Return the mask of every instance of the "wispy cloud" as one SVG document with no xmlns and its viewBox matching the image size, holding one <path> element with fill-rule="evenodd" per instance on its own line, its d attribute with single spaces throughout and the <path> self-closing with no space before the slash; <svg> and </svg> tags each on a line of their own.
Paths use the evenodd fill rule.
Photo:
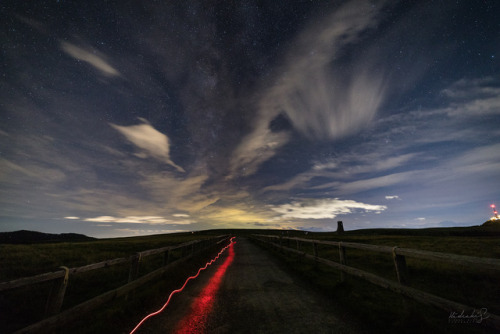
<svg viewBox="0 0 500 334">
<path fill-rule="evenodd" d="M 500 144 L 495 143 L 490 145 L 486 145 L 467 150 L 451 159 L 444 162 L 443 166 L 444 168 L 438 171 L 442 173 L 441 178 L 446 180 L 451 179 L 455 179 L 458 177 L 467 177 L 471 179 L 479 177 L 491 176 L 498 175 L 498 171 L 500 170 Z"/>
<path fill-rule="evenodd" d="M 441 91 L 442 95 L 450 99 L 450 105 L 443 110 L 451 116 L 482 116 L 490 114 L 500 114 L 500 82 L 491 77 L 486 77 L 479 79 L 463 79 L 456 81 L 451 86 Z"/>
<path fill-rule="evenodd" d="M 165 218 L 161 216 L 129 216 L 125 217 L 103 216 L 97 216 L 99 217 L 86 218 L 82 221 L 92 222 L 107 223 L 144 224 L 159 225 L 188 225 L 194 223 L 189 220 L 170 220 Z"/>
<path fill-rule="evenodd" d="M 162 217 L 152 216 L 148 216 L 140 217 L 136 216 L 122 217 L 122 218 L 110 216 L 99 216 L 97 217 L 89 218 L 85 218 L 84 221 L 95 222 L 104 222 L 111 223 L 109 222 L 118 223 L 145 223 L 143 222 L 149 223 L 156 224 L 160 223 L 161 224 L 169 222 L 168 220 Z"/>
<path fill-rule="evenodd" d="M 380 12 L 383 6 L 374 5 L 368 1 L 352 1 L 343 5 L 322 21 L 305 30 L 299 37 L 287 56 L 286 62 L 276 83 L 265 97 L 262 106 L 266 112 L 283 112 L 288 116 L 295 128 L 308 137 L 326 139 L 338 138 L 351 133 L 368 124 L 373 118 L 385 97 L 384 71 L 370 59 L 363 57 L 354 58 L 346 72 L 339 59 L 342 52 L 360 39 L 361 34 L 374 27 L 380 19 Z"/>
<path fill-rule="evenodd" d="M 398 195 L 387 195 L 386 197 L 385 195 L 385 199 L 390 200 L 396 199 L 400 199 Z"/>
<path fill-rule="evenodd" d="M 289 204 L 285 204 L 271 207 L 272 210 L 280 214 L 280 219 L 323 219 L 328 218 L 332 219 L 340 215 L 352 213 L 356 210 L 360 210 L 366 212 L 381 212 L 388 208 L 383 205 L 377 205 L 367 204 L 350 200 L 341 200 L 337 198 L 332 199 L 322 199 L 308 200 L 301 202 L 296 201 Z"/>
<path fill-rule="evenodd" d="M 283 146 L 288 141 L 289 135 L 283 132 L 277 133 L 272 132 L 269 128 L 270 120 L 260 119 L 258 124 L 252 133 L 245 137 L 241 143 L 233 153 L 230 162 L 230 177 L 239 176 L 246 176 L 254 174 L 258 169 L 262 163 L 266 161 L 275 155 L 277 150 Z"/>
<path fill-rule="evenodd" d="M 179 214 L 173 214 L 174 218 L 175 217 L 187 218 L 191 216 L 187 214 L 183 214 L 177 213 Z"/>
<path fill-rule="evenodd" d="M 357 182 L 367 175 L 374 175 L 374 173 L 383 173 L 406 165 L 420 155 L 416 153 L 410 153 L 391 156 L 387 155 L 394 152 L 367 153 L 363 152 L 346 154 L 336 158 L 323 162 L 318 162 L 314 163 L 311 169 L 305 172 L 299 174 L 284 183 L 266 187 L 261 191 L 281 191 L 290 190 L 296 188 L 318 189 L 339 188 L 344 184 L 351 182 L 355 177 Z M 319 185 L 310 185 L 309 182 L 315 178 L 320 178 L 325 181 Z M 330 183 L 326 180 L 332 180 Z"/>
<path fill-rule="evenodd" d="M 13 162 L 0 158 L 0 176 L 5 176 L 9 175 L 13 176 L 16 174 L 21 175 L 25 178 L 30 178 L 31 180 L 56 182 L 60 182 L 66 180 L 66 176 L 64 172 L 59 169 L 53 168 L 49 168 L 46 164 L 34 163 L 27 163 L 22 166 Z"/>
<path fill-rule="evenodd" d="M 203 219 L 207 219 L 217 226 L 232 226 L 230 225 L 237 226 L 242 223 L 251 223 L 255 222 L 264 223 L 270 220 L 259 212 L 254 210 L 253 212 L 250 208 L 243 205 L 235 205 L 237 206 L 225 207 L 219 206 L 210 208 L 203 213 Z"/>
<path fill-rule="evenodd" d="M 413 181 L 418 172 L 409 171 L 407 172 L 396 173 L 388 174 L 383 176 L 363 179 L 349 182 L 340 183 L 336 182 L 328 183 L 313 188 L 317 189 L 323 189 L 332 188 L 336 190 L 338 194 L 353 194 L 361 192 L 366 191 L 383 188 Z"/>
<path fill-rule="evenodd" d="M 184 179 L 175 178 L 167 173 L 141 173 L 144 179 L 139 184 L 146 190 L 157 205 L 161 205 L 163 209 L 170 210 L 174 212 L 182 211 L 187 212 L 191 215 L 193 213 L 201 210 L 219 200 L 219 194 L 215 191 L 210 192 L 202 191 L 202 187 L 208 178 L 208 174 L 190 174 Z"/>
<path fill-rule="evenodd" d="M 153 229 L 151 228 L 147 229 L 143 229 L 121 228 L 116 228 L 118 229 L 113 229 L 113 233 L 112 236 L 114 237 L 121 235 L 128 237 L 131 236 L 135 236 L 150 235 L 154 234 L 171 233 L 177 233 L 186 232 L 189 230 L 177 229 L 167 229 L 161 228 Z"/>
<path fill-rule="evenodd" d="M 121 126 L 113 124 L 109 124 L 122 134 L 131 142 L 139 148 L 143 150 L 143 152 L 138 154 L 139 157 L 151 156 L 168 164 L 174 167 L 181 172 L 185 172 L 184 169 L 173 162 L 170 157 L 170 145 L 168 137 L 154 128 L 147 120 L 140 118 L 143 124 L 130 126 Z"/>
<path fill-rule="evenodd" d="M 87 50 L 81 47 L 75 45 L 68 42 L 63 41 L 60 45 L 61 49 L 66 53 L 72 57 L 78 60 L 85 62 L 89 64 L 106 76 L 120 76 L 120 72 L 119 72 L 106 61 L 104 55 L 94 50 Z"/>
<path fill-rule="evenodd" d="M 259 111 L 251 133 L 246 136 L 233 154 L 230 165 L 231 175 L 250 175 L 256 172 L 261 164 L 275 155 L 278 149 L 288 142 L 290 136 L 284 131 L 273 132 L 270 125 L 273 120 L 281 114 L 286 116 L 296 129 L 307 137 L 327 139 L 338 138 L 356 131 L 370 122 L 384 99 L 385 95 L 384 75 L 373 63 L 361 58 L 347 71 L 343 71 L 340 66 L 333 69 L 331 64 L 347 46 L 356 42 L 362 33 L 376 25 L 382 6 L 373 6 L 369 1 L 352 1 L 340 7 L 330 16 L 301 33 L 286 56 L 282 66 L 276 72 L 276 77 L 272 86 L 266 88 L 258 104 Z"/>
<path fill-rule="evenodd" d="M 430 191 L 436 182 L 440 184 L 462 177 L 471 180 L 479 178 L 483 175 L 490 175 L 499 169 L 498 144 L 484 144 L 486 139 L 498 136 L 498 132 L 483 133 L 481 137 L 477 136 L 478 130 L 474 121 L 465 125 L 455 119 L 462 120 L 466 117 L 474 118 L 480 116 L 493 115 L 500 110 L 492 100 L 498 100 L 498 84 L 491 78 L 484 79 L 461 79 L 442 91 L 447 105 L 438 108 L 403 112 L 378 120 L 369 142 L 359 146 L 353 146 L 350 151 L 329 160 L 315 163 L 310 170 L 297 175 L 284 183 L 265 187 L 264 191 L 284 191 L 293 189 L 324 190 L 332 191 L 337 195 L 351 195 L 361 192 L 390 187 L 399 187 L 418 183 Z M 421 146 L 441 142 L 462 142 L 460 153 L 455 152 L 451 155 L 439 147 Z M 321 184 L 311 182 L 316 178 L 324 180 Z M 396 152 L 413 152 L 400 154 Z M 461 184 L 454 182 L 455 187 Z"/>
</svg>

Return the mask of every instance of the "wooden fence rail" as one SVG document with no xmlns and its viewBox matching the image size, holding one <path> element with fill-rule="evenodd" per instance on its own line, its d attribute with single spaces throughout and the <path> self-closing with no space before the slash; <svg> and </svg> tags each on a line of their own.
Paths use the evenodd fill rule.
<svg viewBox="0 0 500 334">
<path fill-rule="evenodd" d="M 0 283 L 0 291 L 9 290 L 52 280 L 54 283 L 47 301 L 46 318 L 41 321 L 20 330 L 14 333 L 48 333 L 58 326 L 62 326 L 79 317 L 83 312 L 87 312 L 120 296 L 128 295 L 133 290 L 154 279 L 158 278 L 173 266 L 192 257 L 196 247 L 198 252 L 225 241 L 230 236 L 224 235 L 208 239 L 191 241 L 180 244 L 138 252 L 129 257 L 113 259 L 74 268 L 61 267 L 62 270 L 18 279 Z M 124 263 L 129 263 L 130 267 L 129 272 L 128 283 L 84 302 L 60 313 L 64 298 L 66 287 L 71 276 L 97 269 L 105 268 Z M 141 260 L 148 256 L 164 253 L 163 266 L 138 278 L 138 273 Z M 170 261 L 171 250 L 182 249 L 182 257 L 174 261 Z"/>
<path fill-rule="evenodd" d="M 341 281 L 345 279 L 344 273 L 360 278 L 384 288 L 406 296 L 426 305 L 431 305 L 450 312 L 474 308 L 407 286 L 407 280 L 406 257 L 458 264 L 468 267 L 495 270 L 500 270 L 500 259 L 476 257 L 403 248 L 347 242 L 327 241 L 271 235 L 262 235 L 254 234 L 253 238 L 259 241 L 270 244 L 281 250 L 296 254 L 334 268 L 341 272 Z M 352 267 L 347 265 L 346 248 L 353 248 L 375 252 L 392 254 L 398 281 L 393 281 L 363 270 Z M 319 244 L 339 247 L 339 262 L 319 257 L 317 248 Z M 489 317 L 481 323 L 500 332 L 500 316 L 489 314 Z M 313 251 L 311 255 L 300 249 L 300 242 L 312 244 Z M 289 243 L 294 240 L 297 248 L 291 248 Z M 288 246 L 283 245 L 285 240 Z"/>
<path fill-rule="evenodd" d="M 397 255 L 406 256 L 434 261 L 439 261 L 453 263 L 457 263 L 474 267 L 479 268 L 493 269 L 500 270 L 500 259 L 490 258 L 485 258 L 452 254 L 405 248 L 394 247 L 357 243 L 336 241 L 316 240 L 302 238 L 288 237 L 284 237 L 273 235 L 257 235 L 260 237 L 273 238 L 277 240 L 295 240 L 299 242 L 313 243 L 340 247 L 351 248 L 376 252 L 391 254 L 395 253 Z"/>
</svg>

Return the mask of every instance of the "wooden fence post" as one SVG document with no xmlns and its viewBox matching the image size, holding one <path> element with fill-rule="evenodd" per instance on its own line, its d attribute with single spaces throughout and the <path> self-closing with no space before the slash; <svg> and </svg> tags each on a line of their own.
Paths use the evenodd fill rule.
<svg viewBox="0 0 500 334">
<path fill-rule="evenodd" d="M 303 256 L 300 253 L 297 253 L 297 262 L 300 262 L 301 261 Z M 300 244 L 299 240 L 296 240 L 296 248 L 298 252 L 300 251 Z"/>
<path fill-rule="evenodd" d="M 64 276 L 60 279 L 54 280 L 47 302 L 46 307 L 45 315 L 50 316 L 59 313 L 63 303 L 64 297 L 69 278 L 69 268 L 65 266 L 59 267 L 65 271 Z"/>
<path fill-rule="evenodd" d="M 132 258 L 130 267 L 129 274 L 128 282 L 130 282 L 136 279 L 138 275 L 139 266 L 141 259 L 141 255 L 140 253 L 136 253 Z"/>
<path fill-rule="evenodd" d="M 316 267 L 318 263 L 317 259 L 318 261 L 318 254 L 317 243 L 313 242 L 313 253 Z"/>
<path fill-rule="evenodd" d="M 340 264 L 345 265 L 347 265 L 347 261 L 345 248 L 346 247 L 342 246 L 342 242 L 339 242 L 339 256 Z M 340 281 L 343 282 L 345 281 L 345 274 L 341 269 L 340 276 Z"/>
<path fill-rule="evenodd" d="M 170 250 L 167 249 L 164 253 L 163 262 L 163 266 L 165 266 L 169 264 L 170 260 Z"/>
<path fill-rule="evenodd" d="M 394 263 L 398 280 L 399 283 L 405 285 L 408 281 L 407 265 L 406 264 L 405 256 L 396 254 L 396 249 L 399 247 L 395 246 L 392 251 Z"/>
<path fill-rule="evenodd" d="M 128 280 L 129 283 L 137 279 L 139 269 L 139 265 L 141 260 L 141 253 L 136 253 L 135 255 L 131 257 L 131 261 Z M 132 291 L 127 294 L 125 298 L 127 300 L 133 295 L 133 291 Z"/>
</svg>

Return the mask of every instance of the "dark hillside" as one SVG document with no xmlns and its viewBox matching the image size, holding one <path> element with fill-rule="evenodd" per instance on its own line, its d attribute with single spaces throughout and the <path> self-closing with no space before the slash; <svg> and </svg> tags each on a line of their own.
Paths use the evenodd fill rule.
<svg viewBox="0 0 500 334">
<path fill-rule="evenodd" d="M 458 227 L 425 228 L 421 229 L 389 229 L 391 228 L 383 229 L 384 228 L 376 229 L 367 229 L 348 231 L 347 234 L 352 235 L 390 235 L 413 236 L 461 236 L 465 237 L 484 236 L 500 236 L 500 224 L 490 225 L 488 226 L 483 224 L 482 226 Z"/>
<path fill-rule="evenodd" d="M 0 244 L 27 244 L 44 243 L 67 242 L 87 241 L 96 240 L 95 238 L 89 237 L 81 234 L 71 233 L 52 234 L 33 231 L 21 230 L 20 231 L 8 232 L 0 232 Z"/>
</svg>

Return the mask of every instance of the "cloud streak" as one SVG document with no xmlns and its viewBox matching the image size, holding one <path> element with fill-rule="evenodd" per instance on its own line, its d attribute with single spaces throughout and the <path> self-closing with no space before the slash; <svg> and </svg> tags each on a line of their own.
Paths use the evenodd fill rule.
<svg viewBox="0 0 500 334">
<path fill-rule="evenodd" d="M 400 199 L 398 195 L 387 195 L 386 194 L 385 199 L 389 200 L 393 200 L 394 199 L 398 200 Z"/>
<path fill-rule="evenodd" d="M 447 88 L 442 90 L 441 94 L 450 99 L 450 105 L 444 111 L 451 116 L 480 116 L 500 114 L 500 89 L 498 80 L 491 77 L 477 79 L 462 79 L 457 81 Z"/>
<path fill-rule="evenodd" d="M 89 51 L 68 42 L 61 42 L 60 46 L 63 51 L 70 56 L 76 59 L 87 63 L 92 66 L 96 69 L 101 73 L 106 76 L 112 77 L 122 75 L 118 71 L 107 62 L 105 61 L 104 56 L 95 50 Z"/>
<path fill-rule="evenodd" d="M 103 216 L 97 216 L 99 217 L 87 218 L 82 220 L 88 222 L 106 223 L 139 224 L 162 225 L 188 225 L 193 223 L 189 220 L 170 220 L 165 218 L 161 216 L 129 216 L 125 217 Z"/>
<path fill-rule="evenodd" d="M 141 173 L 143 180 L 139 183 L 149 194 L 153 201 L 159 205 L 164 209 L 174 212 L 182 211 L 187 212 L 191 215 L 191 213 L 196 212 L 218 201 L 220 195 L 215 191 L 202 191 L 202 187 L 208 179 L 208 175 L 204 174 L 190 174 L 184 179 L 175 178 L 167 173 Z"/>
<path fill-rule="evenodd" d="M 373 6 L 369 1 L 352 1 L 343 5 L 321 22 L 311 27 L 301 34 L 287 56 L 286 63 L 276 84 L 264 98 L 262 105 L 266 112 L 283 112 L 289 117 L 295 128 L 307 137 L 323 139 L 334 139 L 350 134 L 367 125 L 373 118 L 385 97 L 384 72 L 371 60 L 359 56 L 354 58 L 348 70 L 344 70 L 340 54 L 357 42 L 362 34 L 375 27 L 380 18 L 381 6 Z"/>
<path fill-rule="evenodd" d="M 181 172 L 185 172 L 184 169 L 173 162 L 170 157 L 170 145 L 169 138 L 165 135 L 157 130 L 148 123 L 147 120 L 140 118 L 143 124 L 130 126 L 122 126 L 111 124 L 110 125 L 124 136 L 131 142 L 144 152 L 136 155 L 144 159 L 145 156 L 149 156 L 165 162 Z"/>
<path fill-rule="evenodd" d="M 386 210 L 388 206 L 367 204 L 350 200 L 341 200 L 337 198 L 331 199 L 325 199 L 309 200 L 302 202 L 295 201 L 289 204 L 285 204 L 271 207 L 272 210 L 280 214 L 280 219 L 332 219 L 340 215 L 352 213 L 356 210 L 360 210 L 366 212 L 380 212 Z"/>
<path fill-rule="evenodd" d="M 296 130 L 308 138 L 333 139 L 352 134 L 370 123 L 384 100 L 385 92 L 384 73 L 377 68 L 375 63 L 360 56 L 347 71 L 342 69 L 342 65 L 336 62 L 341 52 L 351 45 L 357 42 L 361 34 L 374 27 L 378 21 L 382 6 L 373 6 L 367 1 L 352 1 L 340 7 L 331 15 L 317 24 L 313 25 L 300 34 L 286 56 L 282 66 L 276 72 L 276 77 L 272 86 L 267 88 L 258 103 L 259 112 L 252 132 L 245 137 L 234 153 L 231 162 L 231 173 L 247 176 L 256 172 L 261 164 L 274 156 L 278 150 L 287 143 L 290 137 L 286 132 L 271 132 L 271 122 L 281 114 L 286 116 Z"/>
<path fill-rule="evenodd" d="M 260 119 L 259 122 L 251 134 L 245 137 L 241 143 L 233 153 L 230 162 L 230 178 L 237 176 L 248 176 L 254 174 L 258 169 L 262 163 L 273 157 L 276 153 L 276 151 L 288 142 L 289 135 L 286 133 L 274 133 L 269 128 L 269 124 L 271 120 Z"/>
</svg>

